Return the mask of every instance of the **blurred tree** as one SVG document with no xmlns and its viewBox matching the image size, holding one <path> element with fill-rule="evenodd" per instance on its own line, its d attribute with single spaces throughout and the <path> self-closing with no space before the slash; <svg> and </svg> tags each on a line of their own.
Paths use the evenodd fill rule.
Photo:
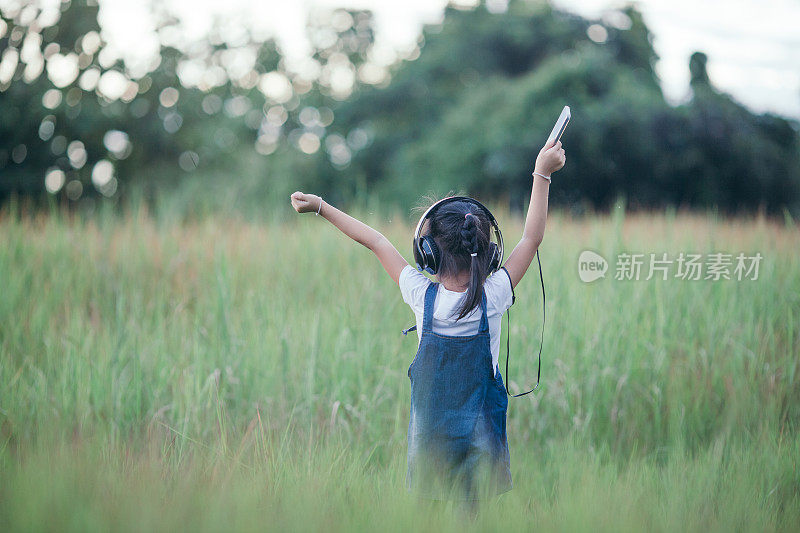
<svg viewBox="0 0 800 533">
<path fill-rule="evenodd" d="M 241 28 L 227 36 L 223 20 L 203 42 L 179 42 L 179 21 L 158 6 L 160 53 L 148 72 L 131 72 L 121 60 L 108 56 L 97 22 L 98 9 L 93 0 L 65 0 L 53 11 L 32 0 L 0 7 L 0 202 L 13 192 L 41 198 L 49 194 L 86 203 L 103 196 L 118 198 L 128 185 L 146 190 L 155 199 L 182 202 L 186 212 L 217 206 L 257 209 L 280 202 L 294 189 L 310 188 L 339 203 L 363 194 L 408 206 L 425 193 L 442 194 L 455 189 L 523 207 L 534 159 L 562 106 L 570 104 L 574 118 L 563 139 L 570 157 L 551 192 L 554 204 L 605 209 L 622 193 L 631 205 L 646 207 L 674 204 L 725 209 L 798 207 L 800 200 L 800 137 L 797 123 L 770 114 L 756 115 L 713 87 L 706 70 L 707 57 L 699 51 L 690 58 L 692 100 L 675 108 L 665 102 L 654 67 L 658 58 L 642 16 L 633 6 L 606 13 L 601 20 L 589 20 L 551 7 L 547 2 L 510 1 L 505 12 L 495 13 L 482 4 L 477 9 L 447 8 L 442 25 L 426 26 L 417 48 L 389 67 L 375 59 L 373 21 L 369 11 L 339 9 L 311 14 L 307 29 L 311 52 L 307 59 L 287 61 L 274 41 L 260 42 Z"/>
<path fill-rule="evenodd" d="M 689 70 L 690 68 L 690 85 L 693 87 L 710 87 L 710 80 L 707 71 L 707 55 L 701 52 L 695 52 L 690 57 Z"/>
<path fill-rule="evenodd" d="M 44 191 L 46 171 L 49 167 L 50 184 L 59 189 L 69 182 L 68 192 L 76 197 L 81 195 L 81 176 L 91 155 L 96 156 L 95 144 L 103 128 L 108 122 L 98 106 L 84 100 L 77 82 L 79 74 L 95 67 L 98 38 L 97 5 L 78 1 L 74 5 L 62 4 L 60 9 L 41 9 L 35 4 L 11 4 L 2 8 L 0 22 L 0 108 L 3 112 L 0 116 L 0 201 L 12 191 L 27 194 L 39 194 Z M 54 81 L 48 79 L 50 73 Z"/>
<path fill-rule="evenodd" d="M 13 193 L 41 199 L 48 193 L 83 202 L 102 196 L 118 197 L 124 185 L 134 185 L 153 196 L 179 188 L 199 198 L 225 193 L 234 198 L 243 190 L 269 198 L 278 190 L 289 191 L 294 173 L 312 174 L 319 160 L 307 155 L 317 153 L 326 127 L 333 121 L 333 112 L 322 104 L 347 97 L 354 81 L 345 74 L 355 72 L 373 41 L 370 12 L 334 10 L 332 20 L 319 19 L 308 31 L 330 36 L 315 43 L 311 70 L 286 65 L 274 41 L 258 42 L 248 34 L 236 35 L 232 44 L 221 31 L 198 43 L 185 43 L 186 50 L 163 44 L 150 72 L 133 76 L 122 60 L 107 56 L 97 21 L 98 7 L 93 0 L 64 0 L 51 10 L 32 0 L 0 7 L 0 152 L 0 202 Z M 165 12 L 159 12 L 158 36 L 176 34 L 180 22 Z"/>
<path fill-rule="evenodd" d="M 677 139 L 664 152 L 685 183 L 683 201 L 701 205 L 715 205 L 727 210 L 734 210 L 741 207 L 766 207 L 773 211 L 783 206 L 795 207 L 800 197 L 800 153 L 797 126 L 782 118 L 769 114 L 755 115 L 730 97 L 714 88 L 707 73 L 707 56 L 700 52 L 694 52 L 689 61 L 692 97 L 689 103 L 674 110 L 678 118 L 677 128 L 672 135 Z"/>
<path fill-rule="evenodd" d="M 354 154 L 346 172 L 333 165 L 322 175 L 323 192 L 336 195 L 345 176 L 407 206 L 424 193 L 442 194 L 455 189 L 489 198 L 506 197 L 512 205 L 521 207 L 530 189 L 530 174 L 535 158 L 562 106 L 571 105 L 573 120 L 563 139 L 570 163 L 558 174 L 552 192 L 553 202 L 578 207 L 586 203 L 596 208 L 607 208 L 620 193 L 634 206 L 649 207 L 671 204 L 718 207 L 733 210 L 764 205 L 774 210 L 784 206 L 798 207 L 800 176 L 798 124 L 772 115 L 755 115 L 712 88 L 705 69 L 706 55 L 694 54 L 690 62 L 694 98 L 690 104 L 673 109 L 665 102 L 654 67 L 657 58 L 650 33 L 637 10 L 629 6 L 596 22 L 554 9 L 548 3 L 510 2 L 506 13 L 496 14 L 482 7 L 470 11 L 448 8 L 442 25 L 425 28 L 420 58 L 397 66 L 387 87 L 361 87 L 351 99 L 336 108 L 335 136 L 345 138 L 361 130 L 370 144 Z"/>
</svg>

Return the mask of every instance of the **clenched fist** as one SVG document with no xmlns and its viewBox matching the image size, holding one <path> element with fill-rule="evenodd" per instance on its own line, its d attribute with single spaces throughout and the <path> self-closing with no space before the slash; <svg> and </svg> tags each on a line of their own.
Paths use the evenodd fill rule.
<svg viewBox="0 0 800 533">
<path fill-rule="evenodd" d="M 316 195 L 303 193 L 304 192 L 296 191 L 290 197 L 292 207 L 299 213 L 313 212 L 317 214 L 321 205 L 322 198 Z"/>
</svg>

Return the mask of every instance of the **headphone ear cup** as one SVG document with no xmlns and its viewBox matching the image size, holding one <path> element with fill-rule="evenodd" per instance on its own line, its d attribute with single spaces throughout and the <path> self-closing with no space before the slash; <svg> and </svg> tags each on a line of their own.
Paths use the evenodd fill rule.
<svg viewBox="0 0 800 533">
<path fill-rule="evenodd" d="M 489 257 L 489 269 L 491 273 L 499 269 L 499 261 L 500 263 L 499 250 L 497 244 L 490 241 L 488 253 Z"/>
<path fill-rule="evenodd" d="M 423 255 L 422 269 L 432 274 L 437 274 L 439 267 L 440 257 L 438 247 L 434 240 L 431 236 L 427 235 L 423 237 L 422 236 L 420 245 Z"/>
</svg>

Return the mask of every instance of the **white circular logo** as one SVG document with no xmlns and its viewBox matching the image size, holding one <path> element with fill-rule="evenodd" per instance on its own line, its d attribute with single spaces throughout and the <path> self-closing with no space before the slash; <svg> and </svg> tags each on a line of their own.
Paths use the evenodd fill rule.
<svg viewBox="0 0 800 533">
<path fill-rule="evenodd" d="M 585 250 L 579 255 L 578 262 L 578 271 L 581 281 L 588 283 L 604 277 L 608 267 L 607 261 L 601 255 L 589 250 Z"/>
</svg>

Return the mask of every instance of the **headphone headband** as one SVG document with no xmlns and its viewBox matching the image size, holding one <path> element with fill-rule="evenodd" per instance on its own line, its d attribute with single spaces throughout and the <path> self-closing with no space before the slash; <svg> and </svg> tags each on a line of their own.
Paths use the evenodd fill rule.
<svg viewBox="0 0 800 533">
<path fill-rule="evenodd" d="M 501 268 L 504 253 L 502 235 L 499 226 L 491 212 L 481 203 L 473 198 L 462 196 L 451 196 L 438 201 L 428 208 L 421 217 L 414 232 L 413 245 L 414 256 L 419 270 L 424 270 L 426 266 L 422 260 L 425 256 L 425 252 L 422 247 L 422 239 L 421 232 L 426 220 L 431 217 L 435 210 L 443 205 L 457 201 L 464 201 L 473 204 L 482 210 L 487 216 L 491 226 L 494 231 L 497 244 L 497 249 L 498 259 L 489 273 L 493 273 Z"/>
</svg>

